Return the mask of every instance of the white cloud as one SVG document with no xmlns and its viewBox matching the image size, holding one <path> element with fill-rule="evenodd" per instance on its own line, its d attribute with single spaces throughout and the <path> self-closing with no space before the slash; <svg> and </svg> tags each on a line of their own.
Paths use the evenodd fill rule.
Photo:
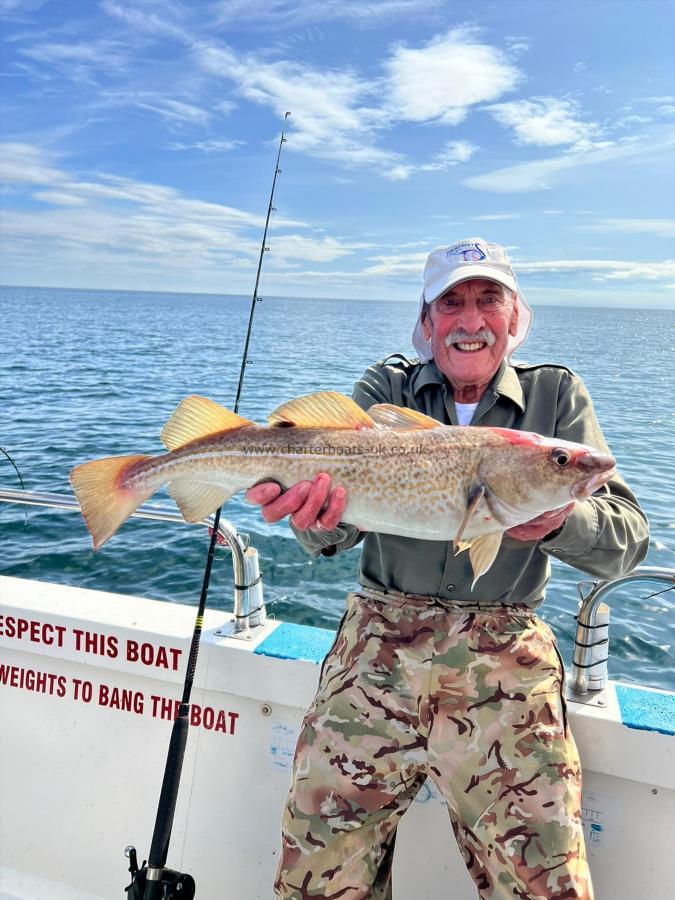
<svg viewBox="0 0 675 900">
<path fill-rule="evenodd" d="M 0 145 L 0 180 L 7 182 L 22 182 L 43 185 L 51 185 L 66 180 L 65 174 L 53 167 L 45 156 L 38 148 L 28 144 L 7 142 Z"/>
<path fill-rule="evenodd" d="M 382 172 L 383 176 L 389 180 L 394 181 L 400 181 L 407 180 L 412 175 L 415 170 L 415 166 L 408 164 L 399 164 L 386 169 Z"/>
<path fill-rule="evenodd" d="M 484 214 L 471 217 L 474 221 L 503 221 L 517 219 L 521 217 L 521 214 L 517 213 L 496 213 L 494 214 Z"/>
<path fill-rule="evenodd" d="M 662 95 L 660 96 L 654 96 L 645 98 L 644 102 L 649 103 L 658 107 L 657 111 L 663 115 L 667 116 L 672 115 L 675 111 L 675 96 L 669 95 Z"/>
<path fill-rule="evenodd" d="M 524 163 L 465 178 L 462 183 L 466 186 L 478 190 L 499 193 L 517 193 L 549 189 L 564 171 L 580 167 L 597 165 L 622 159 L 645 158 L 675 146 L 675 131 L 670 130 L 639 139 L 627 138 L 614 144 L 601 145 L 589 150 L 572 149 L 558 156 Z"/>
<path fill-rule="evenodd" d="M 175 188 L 109 174 L 86 180 L 69 173 L 37 148 L 24 144 L 3 145 L 4 167 L 14 186 L 47 207 L 12 206 L 15 195 L 7 197 L 1 225 L 9 279 L 30 280 L 32 272 L 49 272 L 52 283 L 73 284 L 72 272 L 87 272 L 88 282 L 118 286 L 142 283 L 162 289 L 216 289 L 226 277 L 231 290 L 240 288 L 254 275 L 263 217 L 244 210 L 189 197 Z M 366 264 L 354 265 L 355 253 L 373 249 L 374 245 L 313 231 L 301 235 L 291 230 L 297 223 L 278 221 L 275 226 L 267 274 L 268 291 L 273 292 L 272 284 L 313 286 L 328 281 L 350 293 L 365 282 L 386 293 L 390 285 L 394 296 L 397 284 L 407 292 L 418 284 L 430 244 L 418 242 L 369 257 Z M 651 285 L 660 297 L 675 280 L 675 260 L 570 259 L 514 262 L 517 273 L 537 286 L 560 277 L 566 290 L 579 277 L 589 282 L 621 285 L 621 291 L 640 283 Z M 675 225 L 672 220 L 616 220 L 605 220 L 612 227 L 670 234 Z M 326 264 L 348 259 L 347 271 L 326 271 Z M 515 214 L 493 213 L 473 218 L 485 221 Z"/>
<path fill-rule="evenodd" d="M 583 163 L 589 164 L 589 160 L 564 154 L 563 156 L 534 161 L 507 167 L 478 175 L 470 176 L 463 180 L 464 185 L 473 189 L 498 193 L 511 193 L 526 192 L 549 189 L 557 173 Z"/>
<path fill-rule="evenodd" d="M 656 236 L 666 238 L 675 237 L 675 219 L 627 218 L 605 218 L 583 228 L 592 230 L 621 232 L 633 234 L 652 234 Z"/>
<path fill-rule="evenodd" d="M 31 185 L 31 196 L 48 207 L 12 207 L 6 201 L 2 217 L 3 251 L 9 264 L 39 271 L 56 271 L 70 263 L 82 271 L 95 260 L 96 271 L 109 271 L 110 284 L 114 284 L 118 265 L 122 266 L 127 276 L 135 270 L 144 272 L 153 266 L 166 270 L 183 271 L 187 282 L 190 266 L 225 275 L 230 268 L 252 272 L 258 255 L 264 217 L 244 210 L 188 197 L 175 188 L 108 174 L 85 182 L 54 166 L 45 154 L 31 145 L 11 144 L 3 146 L 4 175 L 17 185 Z M 279 216 L 274 223 L 273 257 L 278 257 L 277 266 L 290 265 L 287 259 L 319 263 L 330 262 L 371 246 L 321 234 L 295 234 L 289 229 L 308 226 Z"/>
<path fill-rule="evenodd" d="M 211 119 L 211 113 L 204 108 L 154 92 L 144 91 L 105 91 L 100 93 L 96 106 L 105 107 L 127 107 L 136 108 L 157 114 L 169 123 L 195 125 L 207 125 Z"/>
<path fill-rule="evenodd" d="M 460 140 L 456 141 L 449 141 L 443 150 L 433 158 L 431 162 L 420 166 L 420 171 L 441 171 L 467 161 L 472 157 L 479 148 L 465 140 Z"/>
<path fill-rule="evenodd" d="M 216 139 L 211 139 L 189 143 L 173 142 L 168 145 L 168 148 L 174 150 L 198 150 L 206 154 L 229 151 L 245 144 L 245 142 L 238 140 Z"/>
<path fill-rule="evenodd" d="M 583 276 L 599 282 L 627 281 L 643 281 L 653 283 L 672 280 L 675 275 L 675 260 L 669 260 L 650 262 L 596 259 L 559 259 L 557 260 L 512 262 L 518 277 L 551 276 L 563 276 L 569 279 L 573 276 Z M 340 273 L 344 279 L 361 280 L 367 279 L 389 282 L 411 283 L 419 281 L 430 246 L 422 252 L 395 253 L 370 257 L 372 263 L 358 271 Z M 319 278 L 320 272 L 307 273 Z M 666 284 L 655 286 L 665 288 Z"/>
<path fill-rule="evenodd" d="M 34 61 L 57 69 L 61 75 L 75 80 L 90 80 L 94 71 L 102 71 L 108 74 L 116 74 L 125 70 L 128 64 L 128 48 L 120 42 L 106 39 L 84 43 L 40 43 L 20 49 L 19 53 Z"/>
<path fill-rule="evenodd" d="M 531 42 L 526 36 L 519 36 L 507 35 L 504 39 L 507 50 L 510 55 L 519 55 L 530 50 L 531 48 Z"/>
<path fill-rule="evenodd" d="M 433 157 L 429 163 L 418 165 L 411 163 L 400 163 L 382 171 L 382 175 L 386 178 L 393 181 L 400 181 L 408 179 L 415 172 L 443 171 L 469 160 L 479 148 L 467 141 L 448 141 L 444 149 Z"/>
<path fill-rule="evenodd" d="M 244 23 L 253 23 L 271 26 L 278 30 L 334 20 L 344 20 L 356 24 L 370 25 L 383 21 L 388 22 L 397 18 L 429 13 L 443 6 L 445 0 L 364 0 L 297 0 L 220 0 L 215 6 L 216 26 L 240 27 Z"/>
<path fill-rule="evenodd" d="M 642 115 L 630 114 L 632 115 L 627 115 L 615 121 L 612 127 L 617 130 L 631 126 L 648 124 L 652 122 L 654 118 Z"/>
<path fill-rule="evenodd" d="M 237 104 L 235 102 L 228 100 L 222 100 L 215 103 L 214 108 L 225 115 L 230 114 L 233 110 L 237 108 Z"/>
<path fill-rule="evenodd" d="M 319 240 L 293 235 L 279 235 L 274 237 L 273 246 L 274 257 L 305 260 L 311 262 L 328 262 L 351 254 L 354 250 L 364 248 L 370 245 L 357 243 L 345 243 L 332 238 L 324 238 Z"/>
<path fill-rule="evenodd" d="M 32 194 L 33 199 L 46 203 L 58 206 L 79 206 L 85 203 L 85 198 L 63 191 L 37 191 Z"/>
<path fill-rule="evenodd" d="M 479 42 L 468 29 L 456 29 L 443 36 L 437 36 L 424 47 L 418 49 L 400 45 L 395 47 L 389 60 L 384 63 L 388 81 L 388 103 L 399 119 L 415 122 L 436 122 L 453 125 L 462 121 L 472 105 L 493 100 L 515 87 L 522 77 L 518 69 L 510 63 L 504 53 L 490 45 Z"/>
<path fill-rule="evenodd" d="M 675 260 L 651 261 L 653 262 L 592 259 L 565 259 L 533 262 L 512 262 L 517 275 L 556 274 L 590 274 L 597 280 L 635 280 L 656 281 L 673 278 L 675 274 Z"/>
<path fill-rule="evenodd" d="M 586 123 L 578 118 L 578 104 L 573 101 L 551 97 L 542 97 L 529 100 L 518 100 L 485 107 L 499 123 L 514 130 L 518 143 L 525 145 L 552 146 L 560 144 L 571 144 L 589 140 L 598 133 L 598 126 L 594 123 Z"/>
<path fill-rule="evenodd" d="M 48 0 L 0 0 L 0 16 L 9 21 L 22 21 L 25 15 L 35 11 L 45 4 Z"/>
<path fill-rule="evenodd" d="M 159 37 L 168 37 L 182 41 L 186 40 L 186 32 L 175 20 L 181 18 L 182 8 L 164 0 L 157 13 L 131 6 L 128 2 L 120 3 L 109 0 L 102 0 L 101 7 L 109 15 L 129 25 L 134 32 L 142 32 Z"/>
<path fill-rule="evenodd" d="M 156 12 L 124 6 L 114 0 L 105 0 L 103 9 L 136 30 L 160 39 L 170 33 L 185 43 L 201 74 L 232 82 L 239 97 L 272 109 L 281 119 L 288 110 L 294 112 L 288 128 L 292 136 L 288 150 L 303 152 L 350 169 L 369 167 L 391 180 L 405 180 L 415 171 L 441 170 L 467 160 L 477 149 L 467 141 L 453 141 L 425 166 L 414 165 L 401 153 L 380 145 L 381 135 L 402 121 L 452 123 L 461 120 L 472 105 L 497 99 L 520 80 L 521 74 L 499 49 L 479 41 L 474 30 L 462 28 L 437 37 L 421 48 L 396 45 L 382 64 L 382 76 L 365 75 L 346 66 L 334 69 L 283 59 L 270 61 L 270 54 L 242 53 L 213 38 L 194 37 L 178 16 L 159 17 Z M 262 20 L 304 14 L 311 5 L 314 15 L 363 19 L 430 7 L 428 0 L 386 0 L 376 3 L 346 3 L 328 0 L 322 3 L 233 1 L 220 4 L 221 21 Z M 103 102 L 132 105 L 159 113 L 168 120 L 187 124 L 207 121 L 210 110 L 140 91 L 109 93 Z M 229 112 L 233 103 L 228 98 L 220 110 Z M 212 22 L 207 33 L 214 34 Z"/>
<path fill-rule="evenodd" d="M 395 280 L 399 279 L 410 280 L 415 278 L 420 279 L 428 255 L 428 251 L 403 254 L 384 255 L 372 257 L 374 264 L 363 269 L 359 274 L 364 277 L 379 278 L 386 280 Z"/>
<path fill-rule="evenodd" d="M 302 272 L 294 273 L 300 281 L 305 279 L 315 281 L 326 279 L 330 279 L 331 283 L 360 283 L 367 279 L 373 281 L 391 284 L 401 283 L 406 284 L 420 281 L 424 265 L 428 254 L 429 242 L 414 242 L 414 245 L 423 244 L 426 250 L 418 252 L 397 252 L 387 255 L 380 255 L 369 257 L 372 264 L 358 270 L 322 272 L 304 269 Z M 402 249 L 409 245 L 403 245 Z"/>
<path fill-rule="evenodd" d="M 281 117 L 289 110 L 294 113 L 289 125 L 292 134 L 289 149 L 307 152 L 318 158 L 333 160 L 349 167 L 372 166 L 392 166 L 401 163 L 401 155 L 376 147 L 374 132 L 386 122 L 382 111 L 364 104 L 372 89 L 371 83 L 359 80 L 356 74 L 346 69 L 320 71 L 299 63 L 284 61 L 265 63 L 251 56 L 239 56 L 229 49 L 212 45 L 195 47 L 199 64 L 210 73 L 236 82 L 238 92 L 248 99 L 271 108 Z"/>
</svg>

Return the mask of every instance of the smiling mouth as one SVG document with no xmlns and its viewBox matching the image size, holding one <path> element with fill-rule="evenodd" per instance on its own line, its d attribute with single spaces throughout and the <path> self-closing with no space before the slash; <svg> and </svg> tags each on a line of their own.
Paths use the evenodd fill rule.
<svg viewBox="0 0 675 900">
<path fill-rule="evenodd" d="M 486 342 L 457 342 L 452 344 L 453 348 L 464 353 L 472 353 L 480 351 L 488 346 Z"/>
</svg>

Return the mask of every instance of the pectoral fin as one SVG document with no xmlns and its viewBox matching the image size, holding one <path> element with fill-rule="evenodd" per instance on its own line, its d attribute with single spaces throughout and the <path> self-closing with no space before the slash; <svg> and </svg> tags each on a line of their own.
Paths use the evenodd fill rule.
<svg viewBox="0 0 675 900">
<path fill-rule="evenodd" d="M 456 554 L 469 545 L 462 541 L 462 536 L 474 515 L 478 515 L 482 503 L 485 497 L 485 487 L 481 484 L 475 484 L 470 488 L 467 499 L 467 508 L 454 539 Z M 464 547 L 459 545 L 464 543 Z"/>
<path fill-rule="evenodd" d="M 502 532 L 492 532 L 492 533 L 480 536 L 472 541 L 469 550 L 470 559 L 474 575 L 471 590 L 473 590 L 478 579 L 490 569 L 499 551 L 502 539 Z"/>
</svg>

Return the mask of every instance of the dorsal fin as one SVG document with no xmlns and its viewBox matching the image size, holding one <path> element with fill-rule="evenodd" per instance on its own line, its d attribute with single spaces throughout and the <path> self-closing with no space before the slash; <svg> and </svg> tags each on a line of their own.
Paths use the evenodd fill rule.
<svg viewBox="0 0 675 900">
<path fill-rule="evenodd" d="M 161 433 L 161 439 L 168 450 L 175 450 L 194 440 L 205 437 L 211 434 L 255 424 L 250 420 L 245 419 L 208 399 L 197 395 L 191 395 L 181 402 L 165 425 Z"/>
<path fill-rule="evenodd" d="M 373 428 L 374 424 L 370 416 L 359 407 L 354 401 L 342 394 L 335 392 L 319 392 L 289 401 L 283 404 L 270 414 L 268 421 L 270 426 L 281 427 L 314 427 L 344 429 Z"/>
<path fill-rule="evenodd" d="M 443 427 L 442 423 L 415 410 L 399 407 L 392 404 L 377 404 L 370 407 L 368 412 L 377 427 L 404 430 L 433 429 Z"/>
</svg>

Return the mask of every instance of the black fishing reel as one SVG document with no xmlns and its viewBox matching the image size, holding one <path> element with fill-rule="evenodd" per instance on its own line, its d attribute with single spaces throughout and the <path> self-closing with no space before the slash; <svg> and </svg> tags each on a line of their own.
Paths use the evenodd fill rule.
<svg viewBox="0 0 675 900">
<path fill-rule="evenodd" d="M 129 871 L 132 877 L 131 883 L 125 888 L 127 900 L 193 900 L 196 888 L 195 882 L 191 875 L 177 872 L 166 868 L 162 868 L 160 878 L 156 880 L 148 880 L 148 870 L 145 860 L 139 869 L 136 851 L 132 845 L 125 849 L 125 855 L 129 860 Z"/>
</svg>

